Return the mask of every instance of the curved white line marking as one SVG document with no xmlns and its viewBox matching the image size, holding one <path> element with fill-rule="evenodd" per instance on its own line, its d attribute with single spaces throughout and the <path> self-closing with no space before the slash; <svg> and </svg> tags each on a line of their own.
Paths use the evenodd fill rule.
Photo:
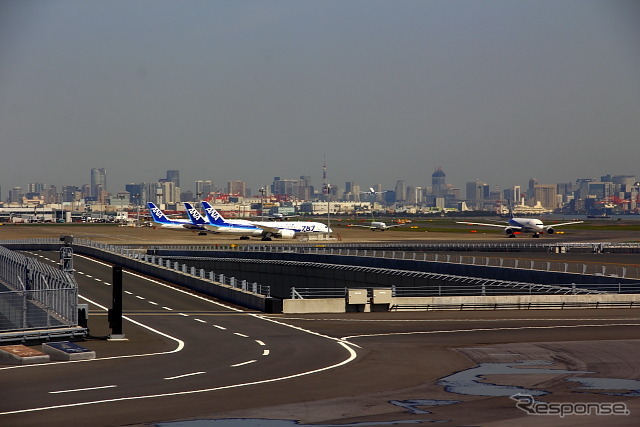
<svg viewBox="0 0 640 427">
<path fill-rule="evenodd" d="M 355 360 L 357 354 L 351 347 L 356 345 L 343 340 L 331 337 L 273 320 L 263 316 L 252 313 L 247 314 L 261 320 L 268 321 L 290 328 L 335 341 L 347 351 L 349 356 L 341 362 L 318 369 L 270 379 L 197 390 L 152 395 L 134 396 L 86 402 L 75 403 L 3 412 L 0 415 L 45 411 L 45 410 L 76 407 L 104 403 L 127 401 L 165 397 L 187 395 L 230 389 L 277 382 L 309 375 L 334 369 L 345 365 Z M 60 363 L 72 363 L 145 356 L 175 353 L 184 349 L 184 342 L 140 323 L 123 315 L 126 320 L 180 343 L 177 348 L 168 352 L 137 355 L 116 356 L 102 359 L 93 359 L 64 362 L 55 362 L 39 365 L 23 365 L 5 368 L 0 368 L 0 370 L 13 368 L 50 366 Z M 133 275 L 211 303 L 239 312 L 243 311 L 173 287 L 134 273 L 126 272 Z M 80 297 L 104 310 L 108 309 L 84 297 Z M 77 255 L 108 267 L 108 264 L 83 256 Z"/>
<path fill-rule="evenodd" d="M 65 361 L 51 362 L 44 364 L 18 365 L 0 368 L 0 371 L 10 369 L 33 368 L 42 368 L 52 366 L 59 364 L 90 362 L 95 362 L 105 360 L 141 357 L 161 355 L 176 353 L 182 350 L 185 345 L 183 341 L 179 339 L 157 330 L 141 323 L 126 316 L 123 316 L 123 319 L 162 336 L 172 340 L 178 343 L 178 346 L 172 350 L 164 352 L 160 352 L 140 354 L 126 355 L 92 359 Z M 92 304 L 105 311 L 109 311 L 107 308 L 85 297 L 78 295 L 78 297 Z"/>
<path fill-rule="evenodd" d="M 341 362 L 336 364 L 310 371 L 303 372 L 291 375 L 264 380 L 251 382 L 204 389 L 152 395 L 137 396 L 109 399 L 87 402 L 83 402 L 28 409 L 19 410 L 4 412 L 0 413 L 0 415 L 5 415 L 21 413 L 34 412 L 56 409 L 91 405 L 95 404 L 116 402 L 155 398 L 196 394 L 237 388 L 261 384 L 272 383 L 313 374 L 333 369 L 347 364 L 354 360 L 357 355 L 351 347 L 344 342 L 338 342 L 338 344 L 344 347 L 349 353 L 349 357 Z"/>
</svg>

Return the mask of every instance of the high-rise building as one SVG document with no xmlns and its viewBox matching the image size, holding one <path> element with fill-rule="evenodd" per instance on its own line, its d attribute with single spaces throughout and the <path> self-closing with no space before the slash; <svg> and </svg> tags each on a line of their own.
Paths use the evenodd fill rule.
<svg viewBox="0 0 640 427">
<path fill-rule="evenodd" d="M 106 174 L 106 169 L 102 168 L 91 168 L 91 196 L 98 200 L 99 200 L 102 192 L 107 191 Z"/>
<path fill-rule="evenodd" d="M 166 179 L 159 181 L 162 182 L 173 182 L 175 187 L 180 187 L 180 174 L 179 170 L 167 170 L 166 173 Z"/>
<path fill-rule="evenodd" d="M 242 197 L 246 197 L 246 182 L 244 181 L 239 181 L 235 180 L 237 181 L 228 181 L 227 186 L 227 193 L 230 194 L 238 195 Z"/>
<path fill-rule="evenodd" d="M 469 205 L 475 206 L 475 209 L 479 210 L 483 210 L 485 207 L 485 201 L 489 199 L 490 191 L 490 186 L 486 183 L 478 181 L 471 182 L 467 182 L 466 187 L 466 199 Z"/>
<path fill-rule="evenodd" d="M 433 194 L 437 197 L 441 197 L 445 194 L 447 189 L 445 181 L 446 175 L 439 166 L 432 175 L 432 190 Z"/>
<path fill-rule="evenodd" d="M 62 202 L 78 202 L 82 198 L 82 194 L 80 190 L 77 186 L 62 186 Z"/>
<path fill-rule="evenodd" d="M 522 197 L 521 192 L 521 187 L 519 186 L 515 186 L 508 188 L 503 191 L 503 196 L 506 202 L 511 203 L 512 207 L 514 205 L 519 205 L 521 202 Z"/>
<path fill-rule="evenodd" d="M 536 202 L 540 202 L 540 203 L 544 208 L 552 210 L 558 208 L 557 197 L 557 185 L 534 185 L 535 198 Z"/>
<path fill-rule="evenodd" d="M 408 186 L 407 188 L 406 203 L 409 205 L 417 205 L 423 202 L 423 187 Z"/>
<path fill-rule="evenodd" d="M 406 189 L 404 180 L 399 180 L 396 182 L 395 191 L 395 199 L 396 203 L 404 203 L 406 199 Z"/>
<path fill-rule="evenodd" d="M 126 185 L 125 186 L 125 190 L 129 193 L 130 197 L 131 203 L 136 206 L 145 206 L 148 200 L 154 200 L 149 198 L 149 185 L 146 183 L 131 183 Z"/>
<path fill-rule="evenodd" d="M 214 186 L 213 181 L 209 180 L 196 180 L 195 183 L 195 194 L 197 201 L 207 198 L 210 194 L 214 192 Z"/>
<path fill-rule="evenodd" d="M 14 187 L 13 189 L 9 191 L 9 197 L 8 199 L 9 203 L 22 203 L 22 199 L 24 195 L 21 187 Z"/>
<path fill-rule="evenodd" d="M 275 177 L 271 186 L 271 191 L 273 195 L 280 196 L 287 196 L 295 198 L 299 200 L 310 200 L 310 188 L 308 178 L 303 176 L 301 179 L 283 179 L 279 177 Z M 328 197 L 329 187 L 324 191 Z"/>
</svg>

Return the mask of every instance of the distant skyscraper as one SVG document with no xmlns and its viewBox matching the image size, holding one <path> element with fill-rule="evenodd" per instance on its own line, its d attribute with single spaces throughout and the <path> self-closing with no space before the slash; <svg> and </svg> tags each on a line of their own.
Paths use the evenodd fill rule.
<svg viewBox="0 0 640 427">
<path fill-rule="evenodd" d="M 432 175 L 432 190 L 433 194 L 437 197 L 441 197 L 445 194 L 447 189 L 445 182 L 446 175 L 439 166 Z"/>
<path fill-rule="evenodd" d="M 557 185 L 535 185 L 534 188 L 536 202 L 540 202 L 540 203 L 544 208 L 553 210 L 557 208 Z"/>
<path fill-rule="evenodd" d="M 138 206 L 142 205 L 142 206 L 146 205 L 146 204 L 149 199 L 149 185 L 146 183 L 130 183 L 125 186 L 125 190 L 130 194 L 130 199 L 133 204 Z"/>
<path fill-rule="evenodd" d="M 228 181 L 227 186 L 227 193 L 232 194 L 238 195 L 242 197 L 246 197 L 246 182 L 244 181 Z"/>
<path fill-rule="evenodd" d="M 91 168 L 91 196 L 96 198 L 98 200 L 100 197 L 102 191 L 107 191 L 106 174 L 106 169 L 102 168 Z"/>
<path fill-rule="evenodd" d="M 475 208 L 479 210 L 483 210 L 485 206 L 485 201 L 489 198 L 490 190 L 489 185 L 483 182 L 477 181 L 472 182 L 467 182 L 466 187 L 466 199 L 469 204 L 475 206 Z"/>
<path fill-rule="evenodd" d="M 196 190 L 195 193 L 196 199 L 199 201 L 209 196 L 210 193 L 214 192 L 214 186 L 212 180 L 196 180 L 195 183 Z"/>
<path fill-rule="evenodd" d="M 396 182 L 395 191 L 395 200 L 397 203 L 401 203 L 405 201 L 406 199 L 406 189 L 404 180 L 399 180 Z"/>
<path fill-rule="evenodd" d="M 166 173 L 166 182 L 173 182 L 175 187 L 180 187 L 180 174 L 179 170 L 167 170 Z"/>
</svg>

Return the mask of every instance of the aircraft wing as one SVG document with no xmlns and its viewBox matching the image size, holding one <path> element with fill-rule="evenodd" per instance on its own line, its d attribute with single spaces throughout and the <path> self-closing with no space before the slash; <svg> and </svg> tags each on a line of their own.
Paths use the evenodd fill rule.
<svg viewBox="0 0 640 427">
<path fill-rule="evenodd" d="M 394 224 L 390 225 L 386 225 L 386 228 L 391 228 L 405 226 L 405 224 Z"/>
<path fill-rule="evenodd" d="M 371 228 L 371 225 L 357 224 L 350 224 L 346 226 L 351 227 L 360 227 Z"/>
<path fill-rule="evenodd" d="M 269 226 L 263 224 L 250 222 L 251 225 L 261 229 L 269 233 L 274 233 L 276 234 L 280 232 L 282 230 L 280 229 L 275 227 Z"/>
<path fill-rule="evenodd" d="M 562 223 L 556 224 L 550 224 L 545 226 L 545 228 L 553 227 L 557 227 L 567 225 L 583 223 L 585 221 L 575 221 L 573 222 Z"/>
<path fill-rule="evenodd" d="M 468 225 L 474 225 L 487 226 L 503 228 L 509 228 L 519 230 L 522 228 L 520 227 L 514 226 L 506 224 L 493 224 L 485 223 L 465 222 L 455 222 L 458 223 Z"/>
</svg>

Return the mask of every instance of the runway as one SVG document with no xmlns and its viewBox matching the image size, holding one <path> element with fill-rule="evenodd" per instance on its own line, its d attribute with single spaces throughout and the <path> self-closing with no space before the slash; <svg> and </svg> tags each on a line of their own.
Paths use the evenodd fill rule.
<svg viewBox="0 0 640 427">
<path fill-rule="evenodd" d="M 630 425 L 640 412 L 640 360 L 636 357 L 640 348 L 640 309 L 363 313 L 296 315 L 264 315 L 232 307 L 164 283 L 125 273 L 124 331 L 128 341 L 113 342 L 95 338 L 82 343 L 97 353 L 96 361 L 48 364 L 40 366 L 0 366 L 0 378 L 6 398 L 0 402 L 0 424 L 16 426 L 79 424 L 101 426 L 128 425 L 188 426 L 177 420 L 212 420 L 202 425 L 221 426 L 243 418 L 242 425 L 252 425 L 261 420 L 273 420 L 270 425 L 390 425 L 436 422 L 445 426 L 468 425 Z M 76 256 L 74 264 L 81 297 L 90 303 L 89 328 L 93 337 L 109 335 L 105 311 L 111 299 L 111 266 Z M 628 415 L 528 415 L 510 395 L 531 394 L 537 402 L 558 403 L 621 404 Z M 44 255 L 57 262 L 57 253 L 34 253 L 30 256 Z"/>
</svg>

